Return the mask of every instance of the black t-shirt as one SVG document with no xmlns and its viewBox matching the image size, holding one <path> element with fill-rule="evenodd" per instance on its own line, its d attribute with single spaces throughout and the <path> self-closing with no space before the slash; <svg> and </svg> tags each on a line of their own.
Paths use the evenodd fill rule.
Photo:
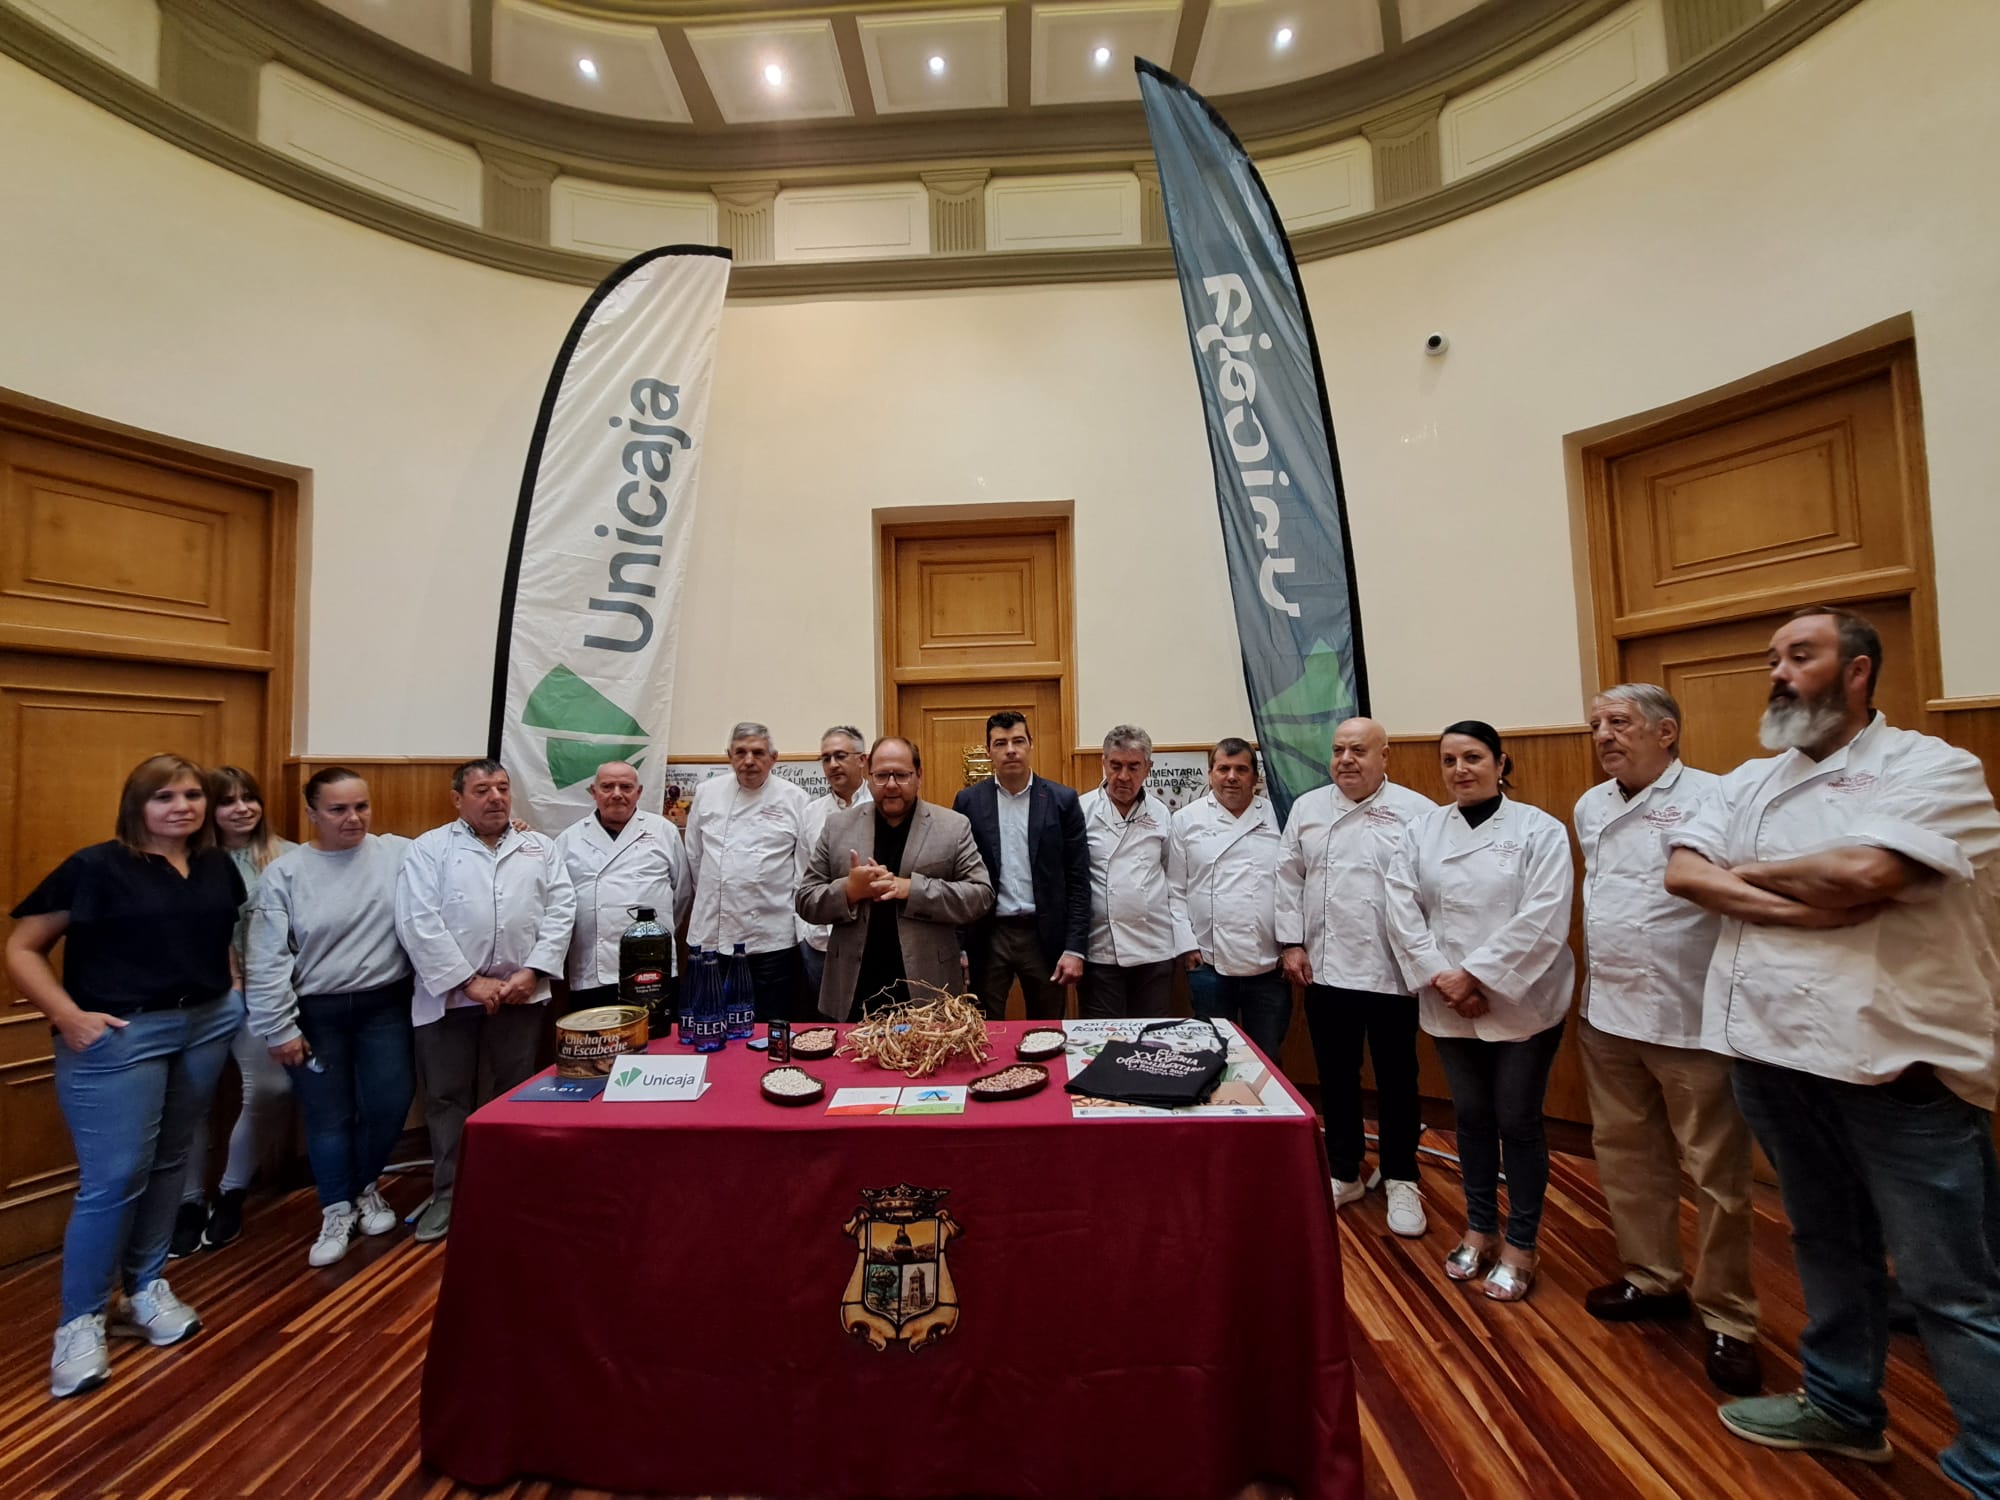
<svg viewBox="0 0 2000 1500">
<path fill-rule="evenodd" d="M 232 987 L 229 960 L 233 931 L 246 894 L 242 877 L 226 852 L 212 848 L 192 854 L 186 878 L 161 856 L 138 853 L 114 840 L 84 848 L 67 859 L 11 911 L 14 918 L 68 912 L 69 920 L 63 940 L 63 986 L 80 1007 L 118 1014 L 191 996 L 205 999 L 222 995 Z"/>
<path fill-rule="evenodd" d="M 867 918 L 868 928 L 856 986 L 855 1002 L 861 1007 L 876 1008 L 908 998 L 898 928 L 903 903 L 880 901 L 870 904 Z M 873 859 L 893 872 L 900 867 L 912 818 L 906 815 L 901 825 L 891 825 L 877 810 Z M 886 987 L 891 991 L 886 997 L 879 993 Z"/>
</svg>

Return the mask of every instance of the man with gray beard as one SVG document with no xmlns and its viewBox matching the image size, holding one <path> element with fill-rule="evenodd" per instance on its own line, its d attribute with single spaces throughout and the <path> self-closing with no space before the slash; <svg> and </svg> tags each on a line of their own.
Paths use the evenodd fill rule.
<svg viewBox="0 0 2000 1500">
<path fill-rule="evenodd" d="M 1890 727 L 1872 705 L 1883 646 L 1869 622 L 1841 608 L 1809 607 L 1785 622 L 1770 642 L 1770 695 L 1760 737 L 1777 755 L 1734 770 L 1705 809 L 1668 833 L 1667 889 L 1722 917 L 1703 1002 L 1703 1046 L 1735 1058 L 1734 1089 L 1745 1119 L 1777 1169 L 1808 1317 L 1800 1342 L 1804 1391 L 1731 1403 L 1719 1415 L 1734 1435 L 1768 1447 L 1829 1451 L 1883 1464 L 1892 1458 L 1880 1385 L 1888 1346 L 1886 1252 L 1915 1311 L 1935 1375 L 1958 1420 L 1958 1436 L 1939 1459 L 1945 1474 L 1978 1496 L 2000 1496 L 2000 1279 L 1987 1226 L 2000 1201 L 1991 1116 L 2000 1076 L 1994 1001 L 2000 986 L 1994 918 L 2000 903 L 2000 819 L 1977 758 L 1930 736 Z"/>
</svg>

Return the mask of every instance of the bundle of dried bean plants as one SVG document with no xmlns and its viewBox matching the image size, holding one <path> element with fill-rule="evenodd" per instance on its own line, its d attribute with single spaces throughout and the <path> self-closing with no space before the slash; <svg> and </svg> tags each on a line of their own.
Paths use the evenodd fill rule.
<svg viewBox="0 0 2000 1500">
<path fill-rule="evenodd" d="M 991 1054 L 983 1014 L 970 997 L 957 995 L 918 980 L 909 980 L 910 991 L 926 991 L 931 998 L 901 1002 L 878 1010 L 846 1033 L 839 1052 L 915 1078 L 930 1077 L 958 1056 L 983 1064 Z"/>
</svg>

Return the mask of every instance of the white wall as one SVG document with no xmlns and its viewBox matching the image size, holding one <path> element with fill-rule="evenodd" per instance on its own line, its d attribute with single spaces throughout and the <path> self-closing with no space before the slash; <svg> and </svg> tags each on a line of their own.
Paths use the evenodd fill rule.
<svg viewBox="0 0 2000 1500">
<path fill-rule="evenodd" d="M 2000 461 L 1988 415 L 2000 338 L 2000 203 L 1987 156 L 2000 116 L 1983 60 L 2000 54 L 2000 8 L 1977 0 L 1869 0 L 1806 45 L 1689 117 L 1555 183 L 1424 235 L 1305 268 L 1341 438 L 1377 709 L 1395 731 L 1423 731 L 1467 713 L 1514 725 L 1575 722 L 1582 706 L 1563 436 L 1710 389 L 1902 312 L 1917 325 L 1949 694 L 2000 694 L 2000 604 L 1988 582 L 2000 557 Z M 304 207 L 158 142 L 11 63 L 0 67 L 0 388 L 311 471 L 308 717 L 301 754 L 452 754 L 483 742 L 497 583 L 532 415 L 556 345 L 584 293 L 450 260 Z M 703 484 L 674 750 L 707 753 L 738 717 L 766 718 L 786 746 L 804 748 L 827 721 L 874 721 L 872 511 L 884 506 L 1066 498 L 1075 500 L 1081 731 L 1087 742 L 1122 718 L 1169 742 L 1204 740 L 1248 725 L 1189 359 L 1172 286 L 1145 284 L 731 306 Z M 1454 341 L 1442 362 L 1420 353 L 1433 327 Z"/>
</svg>

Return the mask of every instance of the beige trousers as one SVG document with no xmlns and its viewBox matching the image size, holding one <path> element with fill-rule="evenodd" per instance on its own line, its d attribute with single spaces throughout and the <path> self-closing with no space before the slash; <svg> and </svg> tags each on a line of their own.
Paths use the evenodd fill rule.
<svg viewBox="0 0 2000 1500">
<path fill-rule="evenodd" d="M 1697 1209 L 1697 1264 L 1690 1294 L 1703 1323 L 1711 1331 L 1754 1342 L 1758 1309 L 1751 1281 L 1752 1207 L 1752 1137 L 1732 1095 L 1732 1061 L 1715 1053 L 1631 1040 L 1602 1032 L 1584 1021 L 1581 1044 L 1599 1173 L 1627 1280 L 1644 1293 L 1672 1293 L 1687 1281 L 1679 1225 L 1682 1168 L 1692 1181 Z"/>
</svg>

